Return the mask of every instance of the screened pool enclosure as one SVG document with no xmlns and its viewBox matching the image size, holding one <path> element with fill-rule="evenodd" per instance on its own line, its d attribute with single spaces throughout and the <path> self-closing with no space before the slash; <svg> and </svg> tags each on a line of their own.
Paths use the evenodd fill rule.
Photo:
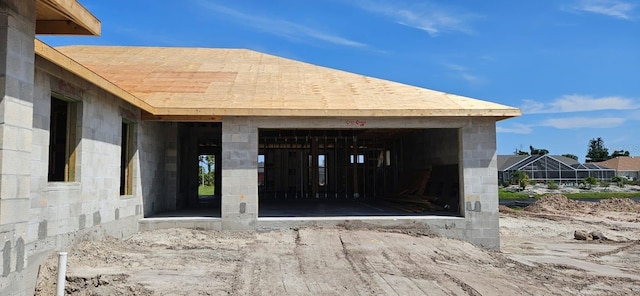
<svg viewBox="0 0 640 296">
<path fill-rule="evenodd" d="M 592 163 L 581 163 L 571 158 L 555 155 L 503 155 L 498 157 L 498 178 L 501 183 L 510 180 L 512 175 L 516 171 L 522 171 L 527 174 L 531 181 L 536 182 L 546 182 L 552 180 L 559 183 L 580 183 L 584 178 L 593 177 L 598 180 L 609 180 L 615 176 L 615 170 Z"/>
</svg>

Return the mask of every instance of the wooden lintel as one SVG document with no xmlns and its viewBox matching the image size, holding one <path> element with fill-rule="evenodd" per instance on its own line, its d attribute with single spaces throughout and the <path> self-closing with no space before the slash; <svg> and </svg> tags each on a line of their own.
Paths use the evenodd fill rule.
<svg viewBox="0 0 640 296">
<path fill-rule="evenodd" d="M 179 122 L 222 122 L 222 116 L 204 115 L 154 115 L 146 112 L 142 112 L 141 117 L 142 121 L 156 121 Z"/>
<path fill-rule="evenodd" d="M 40 20 L 36 22 L 36 34 L 49 35 L 94 35 L 93 33 L 71 21 L 65 20 Z"/>
</svg>

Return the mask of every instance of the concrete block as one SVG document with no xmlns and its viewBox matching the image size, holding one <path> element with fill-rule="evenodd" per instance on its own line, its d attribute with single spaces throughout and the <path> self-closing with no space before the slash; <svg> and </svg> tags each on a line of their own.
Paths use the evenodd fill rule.
<svg viewBox="0 0 640 296">
<path fill-rule="evenodd" d="M 257 223 L 257 213 L 249 213 L 245 214 L 223 214 L 222 219 L 221 217 L 222 223 L 222 230 L 231 231 L 255 231 Z"/>
<path fill-rule="evenodd" d="M 245 134 L 232 134 L 231 137 L 230 142 L 241 143 L 247 143 L 249 140 L 249 135 Z"/>
<path fill-rule="evenodd" d="M 237 203 L 222 203 L 221 208 L 221 213 L 224 214 L 238 214 L 240 213 L 240 209 L 239 202 Z"/>
<path fill-rule="evenodd" d="M 28 217 L 28 212 L 30 204 L 30 200 L 27 198 L 18 198 L 6 199 L 2 198 L 4 199 L 0 199 L 0 225 L 27 221 Z"/>
<path fill-rule="evenodd" d="M 3 200 L 13 199 L 18 198 L 18 176 L 9 174 L 2 174 L 0 177 L 0 198 Z M 0 151 L 0 154 L 4 154 L 4 151 Z"/>
</svg>

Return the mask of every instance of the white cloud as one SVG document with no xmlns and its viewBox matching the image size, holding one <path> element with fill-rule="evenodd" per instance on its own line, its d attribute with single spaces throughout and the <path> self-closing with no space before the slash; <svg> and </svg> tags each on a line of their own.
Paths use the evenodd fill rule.
<svg viewBox="0 0 640 296">
<path fill-rule="evenodd" d="M 460 73 L 460 77 L 468 82 L 473 83 L 481 83 L 482 81 L 482 79 L 475 75 L 474 75 L 467 73 Z"/>
<path fill-rule="evenodd" d="M 591 13 L 600 14 L 612 17 L 626 20 L 631 19 L 630 15 L 637 6 L 628 2 L 616 0 L 581 0 L 574 5 L 569 8 L 570 10 L 575 11 L 582 11 Z"/>
<path fill-rule="evenodd" d="M 625 118 L 613 117 L 596 117 L 592 118 L 584 117 L 571 117 L 569 118 L 555 118 L 543 120 L 539 125 L 544 126 L 553 127 L 559 129 L 567 129 L 590 128 L 611 128 L 619 126 L 625 122 Z"/>
<path fill-rule="evenodd" d="M 549 112 L 544 112 L 545 106 L 545 104 L 537 101 L 531 100 L 523 100 L 523 103 L 520 108 L 524 114 L 546 113 L 548 113 Z"/>
<path fill-rule="evenodd" d="M 362 0 L 356 2 L 358 7 L 371 12 L 383 15 L 390 18 L 395 22 L 399 24 L 427 32 L 431 36 L 436 36 L 444 32 L 458 31 L 471 34 L 472 30 L 468 24 L 469 21 L 477 17 L 471 14 L 458 11 L 438 5 L 429 1 L 422 1 L 418 3 L 407 4 L 398 1 L 372 0 Z"/>
<path fill-rule="evenodd" d="M 638 105 L 632 99 L 614 96 L 595 98 L 585 95 L 566 95 L 547 104 L 532 100 L 524 100 L 521 108 L 524 114 L 557 113 L 584 112 L 587 111 L 612 110 L 628 110 L 637 109 Z"/>
<path fill-rule="evenodd" d="M 495 128 L 498 133 L 506 133 L 525 134 L 529 134 L 533 131 L 531 127 L 527 125 L 521 124 L 515 124 L 511 127 L 503 127 L 499 126 Z"/>
<path fill-rule="evenodd" d="M 443 65 L 448 68 L 454 72 L 455 76 L 470 83 L 475 84 L 480 84 L 484 82 L 484 80 L 480 77 L 471 73 L 470 72 L 466 67 L 460 65 L 447 63 Z"/>
<path fill-rule="evenodd" d="M 303 39 L 314 39 L 338 45 L 350 47 L 363 48 L 368 48 L 367 44 L 359 42 L 337 35 L 321 31 L 302 25 L 288 21 L 268 17 L 249 14 L 238 11 L 231 8 L 206 1 L 196 1 L 200 6 L 217 14 L 222 14 L 232 18 L 239 23 L 267 33 L 283 37 L 294 40 Z"/>
</svg>

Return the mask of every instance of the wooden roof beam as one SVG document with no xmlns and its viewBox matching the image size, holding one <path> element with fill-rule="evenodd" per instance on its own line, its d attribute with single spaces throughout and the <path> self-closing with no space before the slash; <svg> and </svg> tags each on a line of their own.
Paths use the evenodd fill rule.
<svg viewBox="0 0 640 296">
<path fill-rule="evenodd" d="M 43 20 L 39 21 L 36 21 L 36 34 L 43 35 L 94 35 L 93 33 L 71 21 L 65 20 Z"/>
<path fill-rule="evenodd" d="M 153 121 L 174 122 L 222 122 L 222 116 L 208 115 L 154 115 L 148 112 L 142 111 L 141 116 L 142 121 Z"/>
<path fill-rule="evenodd" d="M 101 22 L 89 11 L 76 0 L 37 0 L 37 7 L 36 34 L 51 34 L 74 35 L 88 35 L 99 36 L 101 33 Z"/>
</svg>

